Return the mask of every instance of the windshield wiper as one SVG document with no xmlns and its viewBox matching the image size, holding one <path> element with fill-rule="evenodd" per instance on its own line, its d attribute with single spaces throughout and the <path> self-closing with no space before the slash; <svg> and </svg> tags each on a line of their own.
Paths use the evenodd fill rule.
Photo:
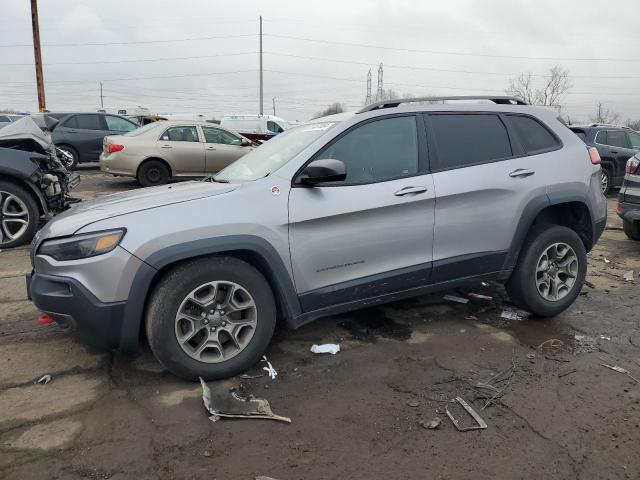
<svg viewBox="0 0 640 480">
<path fill-rule="evenodd" d="M 216 179 L 214 175 L 210 175 L 204 178 L 203 177 L 203 181 L 213 182 L 218 183 L 229 183 L 229 181 L 228 180 Z"/>
</svg>

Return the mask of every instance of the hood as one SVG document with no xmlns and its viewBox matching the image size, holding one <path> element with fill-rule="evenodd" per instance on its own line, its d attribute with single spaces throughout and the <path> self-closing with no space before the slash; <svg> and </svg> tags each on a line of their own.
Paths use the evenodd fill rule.
<svg viewBox="0 0 640 480">
<path fill-rule="evenodd" d="M 19 148 L 29 151 L 34 151 L 40 153 L 44 153 L 48 150 L 52 143 L 51 137 L 40 128 L 34 119 L 29 116 L 26 116 L 18 120 L 9 124 L 0 130 L 0 146 L 10 148 L 18 148 L 19 145 L 30 145 L 32 148 Z"/>
<path fill-rule="evenodd" d="M 218 195 L 230 192 L 238 188 L 239 184 L 226 184 L 203 181 L 192 181 L 183 183 L 138 189 L 133 191 L 111 194 L 77 204 L 62 214 L 57 216 L 44 227 L 38 236 L 41 239 L 60 236 L 70 235 L 91 223 L 109 218 L 172 204 L 195 200 Z"/>
</svg>

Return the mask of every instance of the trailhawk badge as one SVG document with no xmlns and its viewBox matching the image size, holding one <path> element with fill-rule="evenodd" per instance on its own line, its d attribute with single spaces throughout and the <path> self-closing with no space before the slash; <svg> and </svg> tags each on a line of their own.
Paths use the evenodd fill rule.
<svg viewBox="0 0 640 480">
<path fill-rule="evenodd" d="M 272 195 L 279 195 L 281 192 L 279 187 L 277 186 L 273 186 L 272 185 L 271 190 Z"/>
</svg>

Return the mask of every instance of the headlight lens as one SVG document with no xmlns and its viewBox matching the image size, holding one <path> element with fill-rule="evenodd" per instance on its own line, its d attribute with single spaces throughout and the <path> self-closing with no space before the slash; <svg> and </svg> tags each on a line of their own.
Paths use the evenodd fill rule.
<svg viewBox="0 0 640 480">
<path fill-rule="evenodd" d="M 87 258 L 107 253 L 113 250 L 121 241 L 125 233 L 125 229 L 106 231 L 87 234 L 75 235 L 71 237 L 43 241 L 37 252 L 37 255 L 47 255 L 59 261 L 66 261 Z"/>
</svg>

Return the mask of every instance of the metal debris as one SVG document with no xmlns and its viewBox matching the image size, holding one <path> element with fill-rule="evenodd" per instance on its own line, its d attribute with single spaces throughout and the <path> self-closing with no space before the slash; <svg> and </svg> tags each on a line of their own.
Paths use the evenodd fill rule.
<svg viewBox="0 0 640 480">
<path fill-rule="evenodd" d="M 512 307 L 508 305 L 504 305 L 501 314 L 501 318 L 509 320 L 520 321 L 530 316 L 530 312 Z"/>
<path fill-rule="evenodd" d="M 640 380 L 633 376 L 630 371 L 622 367 L 602 363 L 601 366 L 608 368 L 615 371 L 626 375 L 635 381 L 635 382 L 640 384 Z"/>
<path fill-rule="evenodd" d="M 340 344 L 325 344 L 319 345 L 315 344 L 310 348 L 310 352 L 318 354 L 329 353 L 334 355 L 340 352 Z"/>
<path fill-rule="evenodd" d="M 462 431 L 468 431 L 473 430 L 486 429 L 487 425 L 485 422 L 472 407 L 467 404 L 461 397 L 456 397 L 455 401 L 459 403 L 475 421 L 478 424 L 476 425 L 465 427 L 461 427 L 458 419 L 453 416 L 447 406 L 445 409 L 446 413 L 453 423 L 457 430 Z"/>
<path fill-rule="evenodd" d="M 577 369 L 575 368 L 571 368 L 573 369 L 566 370 L 557 374 L 558 378 L 562 378 L 563 377 L 571 374 L 577 372 Z"/>
<path fill-rule="evenodd" d="M 263 367 L 263 370 L 265 370 L 271 379 L 274 380 L 278 374 L 277 372 L 272 365 L 268 360 L 266 356 L 263 356 L 261 361 L 266 362 L 267 366 Z"/>
<path fill-rule="evenodd" d="M 52 376 L 48 374 L 46 374 L 36 381 L 35 383 L 40 384 L 47 384 L 51 382 L 52 378 Z"/>
<path fill-rule="evenodd" d="M 241 379 L 246 379 L 244 380 L 261 378 L 265 375 L 261 374 L 253 375 L 246 374 L 243 374 L 239 375 L 240 380 Z"/>
<path fill-rule="evenodd" d="M 446 295 L 442 298 L 445 300 L 457 303 L 466 304 L 469 302 L 469 299 L 457 296 L 451 295 Z"/>
<path fill-rule="evenodd" d="M 482 300 L 485 301 L 489 301 L 489 302 L 493 300 L 493 297 L 486 295 L 479 294 L 471 292 L 467 294 L 469 295 L 468 296 L 474 299 Z"/>
<path fill-rule="evenodd" d="M 630 271 L 625 272 L 623 276 L 624 280 L 627 281 L 633 281 L 635 280 L 634 271 L 632 270 L 628 270 Z"/>
<path fill-rule="evenodd" d="M 231 418 L 245 418 L 268 419 L 291 423 L 291 418 L 280 416 L 273 413 L 267 400 L 253 397 L 253 395 L 241 396 L 233 390 L 228 391 L 220 394 L 212 394 L 211 390 L 207 385 L 201 377 L 202 394 L 203 402 L 206 409 L 211 415 L 209 418 L 213 423 L 222 417 Z"/>
</svg>

